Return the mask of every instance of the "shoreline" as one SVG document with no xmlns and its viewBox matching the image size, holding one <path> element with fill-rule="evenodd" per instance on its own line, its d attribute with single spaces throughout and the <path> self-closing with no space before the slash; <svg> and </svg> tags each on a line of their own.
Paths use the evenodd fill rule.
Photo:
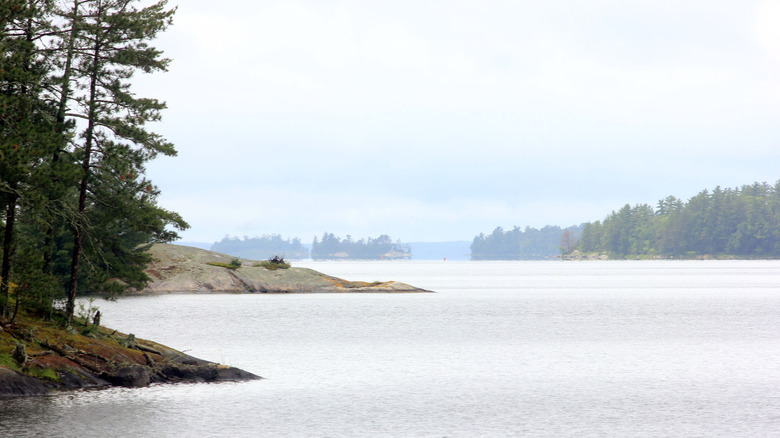
<svg viewBox="0 0 780 438">
<path fill-rule="evenodd" d="M 241 369 L 197 358 L 156 342 L 137 338 L 132 334 L 124 334 L 105 327 L 74 322 L 74 329 L 69 331 L 53 322 L 46 322 L 30 317 L 20 315 L 16 323 L 0 325 L 0 347 L 5 351 L 12 349 L 12 354 L 0 354 L 0 399 L 29 396 L 44 396 L 56 392 L 92 388 L 99 389 L 113 387 L 144 387 L 155 384 L 210 382 L 233 382 L 257 380 L 261 377 Z"/>
</svg>

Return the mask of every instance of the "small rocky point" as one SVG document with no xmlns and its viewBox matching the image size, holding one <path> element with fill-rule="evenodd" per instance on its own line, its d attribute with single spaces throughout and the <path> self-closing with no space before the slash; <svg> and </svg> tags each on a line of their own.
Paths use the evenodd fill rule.
<svg viewBox="0 0 780 438">
<path fill-rule="evenodd" d="M 45 322 L 33 317 L 19 317 L 15 323 L 0 324 L 0 353 L 14 352 L 10 354 L 0 354 L 0 398 L 7 397 L 46 395 L 54 390 L 68 390 L 117 386 L 128 387 L 142 387 L 157 383 L 241 381 L 261 379 L 256 375 L 236 368 L 199 359 L 160 344 L 126 335 L 104 327 L 75 324 L 73 329 L 68 330 L 52 322 Z"/>
</svg>

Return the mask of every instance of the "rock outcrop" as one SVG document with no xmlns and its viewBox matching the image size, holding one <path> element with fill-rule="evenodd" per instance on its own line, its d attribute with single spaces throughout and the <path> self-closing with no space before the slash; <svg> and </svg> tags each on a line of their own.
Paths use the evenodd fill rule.
<svg viewBox="0 0 780 438">
<path fill-rule="evenodd" d="M 6 359 L 0 362 L 0 397 L 44 395 L 52 390 L 118 386 L 129 387 L 143 387 L 153 383 L 242 381 L 261 378 L 246 371 L 196 358 L 166 346 L 113 331 L 104 327 L 86 326 L 77 327 L 80 333 L 69 332 L 56 324 L 31 317 L 21 317 L 13 324 L 0 324 L 0 359 Z M 13 349 L 24 349 L 24 355 L 3 355 L 2 351 Z"/>
<path fill-rule="evenodd" d="M 407 284 L 393 281 L 368 283 L 349 281 L 321 273 L 311 269 L 295 267 L 272 270 L 260 266 L 260 262 L 246 259 L 239 259 L 241 266 L 234 269 L 218 265 L 229 265 L 235 258 L 228 255 L 186 246 L 167 244 L 156 244 L 150 250 L 155 260 L 148 268 L 146 272 L 152 280 L 144 290 L 132 292 L 138 294 L 181 293 L 316 293 L 373 292 L 387 293 L 410 292 L 430 292 Z"/>
</svg>

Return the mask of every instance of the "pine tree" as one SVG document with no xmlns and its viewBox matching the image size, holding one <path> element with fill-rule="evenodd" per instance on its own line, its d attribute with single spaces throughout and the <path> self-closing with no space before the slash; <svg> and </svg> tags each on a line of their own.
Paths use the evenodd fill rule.
<svg viewBox="0 0 780 438">
<path fill-rule="evenodd" d="M 0 314 L 7 316 L 13 260 L 16 247 L 16 231 L 18 216 L 24 207 L 35 202 L 36 195 L 40 195 L 41 174 L 48 165 L 47 159 L 55 141 L 51 127 L 53 114 L 51 105 L 43 96 L 49 69 L 50 53 L 41 46 L 40 41 L 51 34 L 51 25 L 48 19 L 52 6 L 50 1 L 40 0 L 17 0 L 5 2 L 0 7 L 0 106 L 0 195 L 3 199 L 4 215 L 3 220 L 2 259 L 0 270 Z"/>
<path fill-rule="evenodd" d="M 147 233 L 166 239 L 165 225 L 170 224 L 180 229 L 187 226 L 177 215 L 158 208 L 154 203 L 155 187 L 142 177 L 145 163 L 160 153 L 171 156 L 177 154 L 172 144 L 146 128 L 145 123 L 159 120 L 165 104 L 155 99 L 139 98 L 132 94 L 130 80 L 137 71 L 148 73 L 166 70 L 169 62 L 160 51 L 147 44 L 170 25 L 175 9 L 165 9 L 167 1 L 161 1 L 145 8 L 136 8 L 136 0 L 74 0 L 72 13 L 65 16 L 70 26 L 69 41 L 63 46 L 74 47 L 71 76 L 62 82 L 66 87 L 71 78 L 83 85 L 83 93 L 66 96 L 73 106 L 67 115 L 80 119 L 83 127 L 80 134 L 80 142 L 73 152 L 80 161 L 80 172 L 73 230 L 74 234 L 67 295 L 66 312 L 68 319 L 72 318 L 87 241 L 99 257 L 101 236 L 94 235 L 98 218 L 107 219 L 102 209 L 124 202 L 123 207 L 135 208 L 124 217 L 128 219 L 156 213 L 155 227 L 147 227 Z M 123 242 L 112 242 L 113 248 L 122 247 L 126 255 L 135 251 L 133 238 Z M 111 260 L 98 257 L 92 264 L 112 265 Z M 140 223 L 124 223 L 132 229 Z M 105 230 L 105 221 L 100 225 Z"/>
</svg>

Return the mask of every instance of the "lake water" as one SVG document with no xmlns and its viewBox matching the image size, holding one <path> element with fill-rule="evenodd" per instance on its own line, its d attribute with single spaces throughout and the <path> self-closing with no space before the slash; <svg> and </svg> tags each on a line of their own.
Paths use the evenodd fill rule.
<svg viewBox="0 0 780 438">
<path fill-rule="evenodd" d="M 244 368 L 266 379 L 243 383 L 160 385 L 147 388 L 73 392 L 44 397 L 0 401 L 0 436 L 285 437 L 364 437 L 587 436 L 780 437 L 780 261 L 503 262 L 397 262 L 300 262 L 296 264 L 352 280 L 397 280 L 433 290 L 437 294 L 185 295 L 126 298 L 116 302 L 97 301 L 105 325 L 183 350 L 192 355 Z"/>
</svg>

